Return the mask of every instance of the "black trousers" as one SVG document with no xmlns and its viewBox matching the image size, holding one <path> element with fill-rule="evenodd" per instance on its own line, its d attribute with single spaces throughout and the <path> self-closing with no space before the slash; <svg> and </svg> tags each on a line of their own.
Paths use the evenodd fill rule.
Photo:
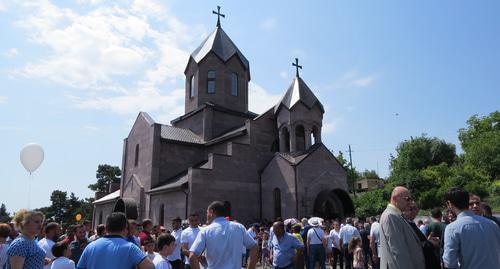
<svg viewBox="0 0 500 269">
<path fill-rule="evenodd" d="M 344 257 L 343 252 L 342 252 L 337 248 L 332 248 L 332 255 L 333 257 L 332 261 L 332 265 L 333 269 L 336 269 L 337 264 L 339 264 L 340 268 L 341 269 L 345 268 L 344 267 Z"/>
<path fill-rule="evenodd" d="M 348 248 L 348 244 L 344 244 L 343 249 L 344 258 L 345 264 L 345 268 L 347 269 L 351 269 L 352 267 L 353 261 L 353 257 L 352 253 L 349 253 Z"/>
</svg>

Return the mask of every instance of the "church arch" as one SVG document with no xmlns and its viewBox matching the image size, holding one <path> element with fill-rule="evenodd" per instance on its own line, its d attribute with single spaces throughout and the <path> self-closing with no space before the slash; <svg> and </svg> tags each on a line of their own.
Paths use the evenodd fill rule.
<svg viewBox="0 0 500 269">
<path fill-rule="evenodd" d="M 139 158 L 139 144 L 136 144 L 135 150 L 135 154 L 134 165 L 136 167 L 138 166 Z"/>
<path fill-rule="evenodd" d="M 164 213 L 165 209 L 164 208 L 164 204 L 161 204 L 159 208 L 159 225 L 164 226 Z"/>
<path fill-rule="evenodd" d="M 334 189 L 332 190 L 324 190 L 319 193 L 314 200 L 313 215 L 328 219 L 340 218 L 354 215 L 354 207 L 352 201 L 349 196 L 346 192 L 340 189 Z"/>
<path fill-rule="evenodd" d="M 281 191 L 279 188 L 275 188 L 273 191 L 274 201 L 274 218 L 276 219 L 281 218 Z"/>
<path fill-rule="evenodd" d="M 297 125 L 295 129 L 296 141 L 296 150 L 299 151 L 305 151 L 306 147 L 306 140 L 305 133 L 305 129 L 303 125 L 299 124 L 300 125 Z"/>
<path fill-rule="evenodd" d="M 103 222 L 103 211 L 101 210 L 99 214 L 98 223 L 98 224 L 102 224 Z"/>
<path fill-rule="evenodd" d="M 232 72 L 231 75 L 231 95 L 236 96 L 238 96 L 238 74 L 236 72 Z"/>
<path fill-rule="evenodd" d="M 207 93 L 215 93 L 216 91 L 216 72 L 213 70 L 209 70 L 207 74 Z"/>
<path fill-rule="evenodd" d="M 231 203 L 228 201 L 224 201 L 224 205 L 226 209 L 226 215 L 227 217 L 231 217 Z"/>
<path fill-rule="evenodd" d="M 190 81 L 190 98 L 192 98 L 195 96 L 196 88 L 195 81 L 195 77 L 196 76 L 192 75 Z"/>
<path fill-rule="evenodd" d="M 314 143 L 312 144 L 320 143 L 321 141 L 321 137 L 320 128 L 316 125 L 315 124 L 312 128 L 311 133 L 312 138 L 314 139 Z"/>
<path fill-rule="evenodd" d="M 290 135 L 289 131 L 287 127 L 283 127 L 281 132 L 280 151 L 283 152 L 290 152 Z"/>
</svg>

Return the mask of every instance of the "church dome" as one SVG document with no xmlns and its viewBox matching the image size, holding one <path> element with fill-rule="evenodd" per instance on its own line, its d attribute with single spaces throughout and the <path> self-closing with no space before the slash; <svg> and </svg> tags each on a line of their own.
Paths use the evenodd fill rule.
<svg viewBox="0 0 500 269">
<path fill-rule="evenodd" d="M 307 108 L 312 109 L 316 103 L 324 114 L 324 109 L 321 103 L 310 89 L 302 79 L 298 76 L 296 76 L 289 87 L 285 94 L 280 101 L 274 108 L 274 112 L 277 113 L 280 107 L 283 106 L 290 110 L 297 102 L 302 102 Z"/>
</svg>

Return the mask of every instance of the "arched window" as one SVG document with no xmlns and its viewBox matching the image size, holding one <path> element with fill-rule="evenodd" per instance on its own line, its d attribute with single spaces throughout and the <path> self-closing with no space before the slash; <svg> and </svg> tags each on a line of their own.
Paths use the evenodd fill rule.
<svg viewBox="0 0 500 269">
<path fill-rule="evenodd" d="M 302 125 L 298 125 L 295 130 L 296 134 L 296 150 L 299 151 L 304 151 L 305 149 L 305 130 L 303 126 Z"/>
<path fill-rule="evenodd" d="M 159 225 L 164 226 L 164 204 L 161 204 L 159 210 Z"/>
<path fill-rule="evenodd" d="M 98 224 L 102 224 L 103 222 L 103 213 L 101 210 L 99 214 Z"/>
<path fill-rule="evenodd" d="M 281 149 L 279 149 L 283 152 L 290 152 L 290 136 L 289 132 L 287 128 L 283 128 L 282 131 L 282 136 L 283 142 L 280 144 L 284 147 Z"/>
<path fill-rule="evenodd" d="M 238 96 L 238 77 L 237 73 L 234 73 L 234 71 L 231 75 L 231 95 L 236 96 Z"/>
<path fill-rule="evenodd" d="M 313 145 L 319 142 L 318 139 L 319 131 L 317 127 L 315 126 L 313 126 L 311 133 L 311 141 L 315 141 L 311 144 Z"/>
<path fill-rule="evenodd" d="M 139 144 L 136 144 L 135 153 L 135 159 L 134 164 L 137 168 L 138 165 L 139 159 Z"/>
<path fill-rule="evenodd" d="M 273 192 L 274 196 L 274 219 L 281 218 L 281 192 L 279 188 L 275 188 Z"/>
<path fill-rule="evenodd" d="M 231 203 L 228 201 L 224 201 L 224 205 L 226 209 L 226 216 L 231 217 Z"/>
<path fill-rule="evenodd" d="M 196 87 L 195 82 L 195 77 L 196 76 L 192 75 L 190 81 L 190 96 L 191 98 L 195 96 Z"/>
<path fill-rule="evenodd" d="M 216 72 L 212 70 L 209 70 L 207 76 L 207 92 L 210 93 L 215 93 L 216 89 Z"/>
</svg>

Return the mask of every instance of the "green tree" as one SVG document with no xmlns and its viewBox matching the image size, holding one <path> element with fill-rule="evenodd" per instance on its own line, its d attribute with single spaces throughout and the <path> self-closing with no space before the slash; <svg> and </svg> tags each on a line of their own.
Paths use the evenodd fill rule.
<svg viewBox="0 0 500 269">
<path fill-rule="evenodd" d="M 364 178 L 378 179 L 380 178 L 376 172 L 377 171 L 371 170 L 369 170 L 365 169 L 364 172 L 361 173 L 361 177 Z"/>
<path fill-rule="evenodd" d="M 459 130 L 459 138 L 462 148 L 464 151 L 464 164 L 474 169 L 480 169 L 487 173 L 491 180 L 500 179 L 500 111 L 495 111 L 484 117 L 478 117 L 477 115 L 473 115 L 467 122 L 467 127 Z"/>
<path fill-rule="evenodd" d="M 67 192 L 58 190 L 54 190 L 51 195 L 50 199 L 51 201 L 51 205 L 47 208 L 46 217 L 46 218 L 60 223 L 65 221 L 68 215 L 68 201 Z"/>
<path fill-rule="evenodd" d="M 356 216 L 360 218 L 365 218 L 367 217 L 380 215 L 386 207 L 390 199 L 391 189 L 393 188 L 385 188 L 383 189 L 379 189 L 372 191 L 364 193 L 359 194 L 352 199 L 354 203 L 356 211 Z"/>
<path fill-rule="evenodd" d="M 114 182 L 118 182 L 120 181 L 121 171 L 119 167 L 117 166 L 112 166 L 107 164 L 103 164 L 98 166 L 96 173 L 97 182 L 94 184 L 89 184 L 88 188 L 96 192 L 108 192 L 109 190 L 109 185 Z"/>
<path fill-rule="evenodd" d="M 0 207 L 0 223 L 6 223 L 10 221 L 11 220 L 11 216 L 10 215 L 7 211 L 6 205 L 2 203 Z"/>
</svg>

